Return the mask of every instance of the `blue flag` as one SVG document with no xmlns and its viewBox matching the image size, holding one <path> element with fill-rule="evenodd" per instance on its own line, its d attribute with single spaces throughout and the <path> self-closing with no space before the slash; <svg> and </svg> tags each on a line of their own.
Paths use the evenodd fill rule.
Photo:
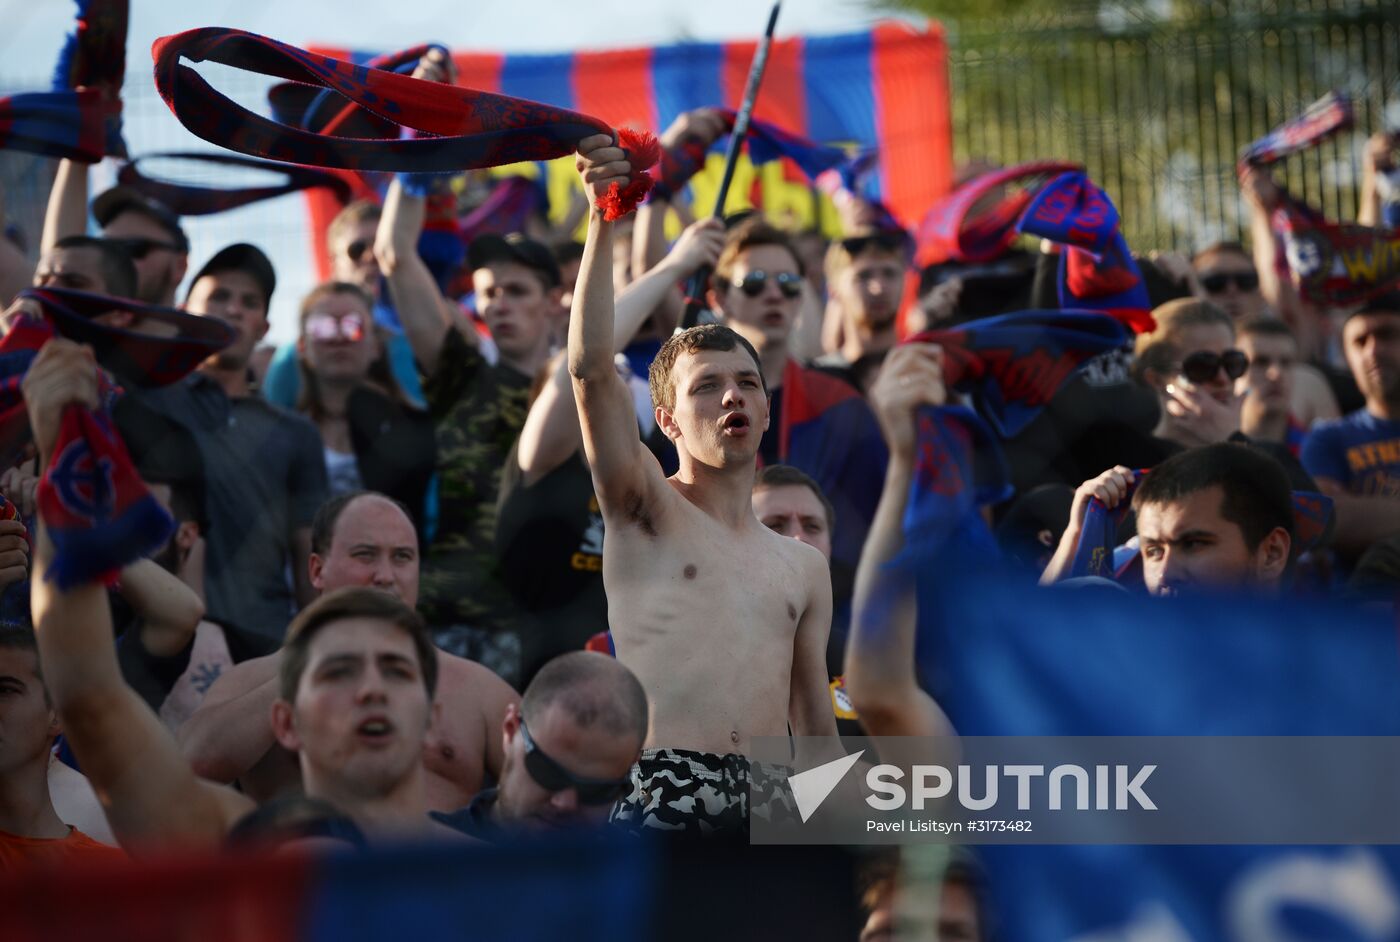
<svg viewBox="0 0 1400 942">
<path fill-rule="evenodd" d="M 963 735 L 1157 736 L 1162 735 L 1400 735 L 1400 653 L 1394 624 L 1386 614 L 1342 611 L 1295 600 L 1273 603 L 1258 599 L 1152 600 L 1111 590 L 1015 590 L 1002 579 L 961 578 L 919 587 L 921 665 L 931 691 Z M 1122 846 L 1004 846 L 979 848 L 1003 937 L 1024 942 L 1090 940 L 1400 939 L 1400 848 L 1266 847 Z"/>
</svg>

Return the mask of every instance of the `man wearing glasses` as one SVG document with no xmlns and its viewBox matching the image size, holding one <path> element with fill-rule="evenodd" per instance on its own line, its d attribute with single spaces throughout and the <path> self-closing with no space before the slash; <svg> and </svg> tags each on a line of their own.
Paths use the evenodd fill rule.
<svg viewBox="0 0 1400 942">
<path fill-rule="evenodd" d="M 1266 305 L 1260 289 L 1260 280 L 1253 261 L 1243 246 L 1235 242 L 1220 242 L 1207 247 L 1193 257 L 1192 266 L 1204 297 L 1222 308 L 1236 321 L 1257 317 L 1264 312 Z"/>
<path fill-rule="evenodd" d="M 723 323 L 749 342 L 758 353 L 770 402 L 771 420 L 759 443 L 760 464 L 789 464 L 811 476 L 835 506 L 836 529 L 833 534 L 832 559 L 853 571 L 877 504 L 887 452 L 872 413 L 854 386 L 824 371 L 802 365 L 791 355 L 789 343 L 800 304 L 804 270 L 789 235 L 756 216 L 732 229 L 717 263 L 707 301 Z"/>
<path fill-rule="evenodd" d="M 613 805 L 630 789 L 630 770 L 639 757 L 649 727 L 646 694 L 633 672 L 614 658 L 591 652 L 573 652 L 557 657 L 544 666 L 527 687 L 520 705 L 508 704 L 502 730 L 504 757 L 499 786 L 481 791 L 467 808 L 450 814 L 433 812 L 431 816 L 473 837 L 489 841 L 507 830 L 552 828 L 605 822 Z"/>
</svg>

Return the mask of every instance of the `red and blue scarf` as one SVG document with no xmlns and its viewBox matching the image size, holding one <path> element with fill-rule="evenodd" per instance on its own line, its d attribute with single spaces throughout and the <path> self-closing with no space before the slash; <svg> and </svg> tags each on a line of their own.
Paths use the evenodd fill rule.
<svg viewBox="0 0 1400 942">
<path fill-rule="evenodd" d="M 808 179 L 814 181 L 825 172 L 834 171 L 853 178 L 859 172 L 852 167 L 853 159 L 843 148 L 819 144 L 768 122 L 752 120 L 745 141 L 752 164 L 760 165 L 784 158 L 792 161 Z M 659 177 L 655 187 L 659 197 L 669 198 L 680 190 L 704 167 L 709 151 L 719 148 L 721 141 L 708 146 L 696 138 L 688 137 L 661 152 Z M 731 133 L 736 119 L 736 112 L 730 109 L 717 109 Z"/>
<path fill-rule="evenodd" d="M 1042 186 L 1025 207 L 1018 231 L 1063 245 L 1059 265 L 1058 290 L 1061 309 L 1100 312 L 1116 318 L 1136 334 L 1152 331 L 1156 326 L 1151 314 L 1151 304 L 1142 275 L 1121 233 L 1118 212 L 1109 197 L 1080 170 L 1060 175 Z"/>
<path fill-rule="evenodd" d="M 598 201 L 607 218 L 616 219 L 633 210 L 648 193 L 653 181 L 645 169 L 656 162 L 660 147 L 650 133 L 616 130 L 597 118 L 539 103 L 405 76 L 319 55 L 240 30 L 205 27 L 158 39 L 153 46 L 156 88 L 181 123 L 198 137 L 247 155 L 306 165 L 364 171 L 449 173 L 529 160 L 546 160 L 571 154 L 580 139 L 599 133 L 614 135 L 628 152 L 635 173 L 626 187 L 616 185 Z M 215 62 L 248 71 L 333 90 L 367 111 L 422 135 L 413 138 L 367 139 L 316 133 L 253 113 L 215 90 L 181 59 Z"/>
<path fill-rule="evenodd" d="M 964 183 L 931 209 L 921 224 L 916 239 L 918 245 L 916 260 L 921 267 L 951 260 L 963 263 L 985 263 L 1001 256 L 1017 237 L 1016 226 L 1034 195 L 1053 178 L 1068 171 L 1082 170 L 1081 165 L 1055 161 L 1038 161 L 984 174 Z"/>
<path fill-rule="evenodd" d="M 1307 108 L 1302 114 L 1286 122 L 1246 147 L 1240 157 L 1242 165 L 1263 166 L 1277 162 L 1292 154 L 1308 149 L 1330 136 L 1353 126 L 1353 110 L 1350 97 L 1343 92 L 1332 91 Z"/>
<path fill-rule="evenodd" d="M 166 206 L 179 216 L 209 215 L 312 188 L 328 188 L 338 201 L 344 204 L 350 202 L 351 188 L 345 179 L 325 170 L 235 156 L 187 152 L 172 152 L 143 155 L 124 164 L 118 172 L 118 180 Z M 177 160 L 209 165 L 272 172 L 286 177 L 282 183 L 255 187 L 218 188 L 189 185 L 148 178 L 138 166 L 142 160 Z"/>
<path fill-rule="evenodd" d="M 93 411 L 75 405 L 65 409 L 53 453 L 49 455 L 36 493 L 39 515 L 56 548 L 50 576 L 62 588 L 114 578 L 122 567 L 161 547 L 173 532 L 174 522 L 143 484 L 112 420 L 110 406 L 120 391 L 109 372 L 150 386 L 177 380 L 234 338 L 227 325 L 170 310 L 145 307 L 123 300 L 57 289 L 30 289 L 19 295 L 39 305 L 43 317 L 22 313 L 0 341 L 0 451 L 12 464 L 28 432 L 28 418 L 20 383 L 41 347 L 55 335 L 93 344 L 99 363 L 100 407 Z M 151 319 L 194 328 L 192 335 L 154 337 L 102 326 L 90 319 L 111 311 L 128 311 Z"/>
<path fill-rule="evenodd" d="M 1072 577 L 1094 576 L 1112 579 L 1119 579 L 1138 561 L 1139 551 L 1133 551 L 1119 563 L 1115 564 L 1118 531 L 1130 512 L 1133 493 L 1149 473 L 1148 468 L 1136 471 L 1132 487 L 1119 504 L 1110 511 L 1097 497 L 1089 499 L 1080 536 L 1068 575 Z M 1335 521 L 1332 498 L 1316 492 L 1294 491 L 1292 495 L 1293 529 L 1291 555 L 1295 559 L 1327 543 L 1330 539 Z"/>
<path fill-rule="evenodd" d="M 0 148 L 24 151 L 45 156 L 94 163 L 109 155 L 125 157 L 126 147 L 121 134 L 121 101 L 119 96 L 123 78 L 128 11 L 128 0 L 78 0 L 77 26 L 60 54 L 51 91 L 21 94 L 0 99 Z"/>
<path fill-rule="evenodd" d="M 1388 215 L 1380 228 L 1330 221 L 1314 208 L 1286 194 L 1270 221 L 1283 242 L 1287 266 L 1300 296 L 1313 304 L 1347 306 L 1359 303 L 1400 286 L 1400 230 Z M 1264 167 L 1316 145 L 1353 124 L 1351 102 L 1344 93 L 1332 92 L 1286 123 L 1249 145 L 1242 154 L 1239 166 L 1241 174 L 1249 167 Z"/>
<path fill-rule="evenodd" d="M 972 395 L 979 411 L 1003 438 L 1013 437 L 1027 426 L 1087 361 L 1102 353 L 1123 347 L 1129 335 L 1121 322 L 1105 315 L 1083 312 L 1031 311 L 972 321 L 957 329 L 931 331 L 910 337 L 907 342 L 937 343 L 943 347 L 943 373 L 947 387 Z"/>
</svg>

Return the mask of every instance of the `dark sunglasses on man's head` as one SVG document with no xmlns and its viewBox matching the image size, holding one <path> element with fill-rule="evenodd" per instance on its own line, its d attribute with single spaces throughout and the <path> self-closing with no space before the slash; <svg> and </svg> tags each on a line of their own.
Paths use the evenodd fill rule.
<svg viewBox="0 0 1400 942">
<path fill-rule="evenodd" d="M 372 243 L 367 240 L 357 239 L 348 244 L 346 248 L 346 253 L 352 262 L 359 262 L 366 252 L 372 247 Z"/>
<path fill-rule="evenodd" d="M 179 246 L 169 243 L 154 239 L 141 237 L 114 237 L 106 240 L 120 247 L 135 261 L 143 260 L 153 251 L 161 249 L 173 252 L 183 251 Z"/>
<path fill-rule="evenodd" d="M 522 717 L 520 724 L 520 730 L 525 752 L 524 765 L 531 778 L 541 787 L 551 792 L 557 792 L 572 788 L 576 790 L 580 804 L 595 806 L 612 804 L 621 799 L 631 787 L 630 779 L 602 780 L 585 778 L 574 775 L 542 751 L 532 739 Z"/>
<path fill-rule="evenodd" d="M 358 342 L 364 338 L 366 331 L 365 319 L 358 314 L 350 314 L 340 317 L 325 312 L 312 312 L 307 317 L 304 330 L 308 338 L 325 341 L 341 339 L 354 343 Z"/>
<path fill-rule="evenodd" d="M 1230 349 L 1221 354 L 1205 351 L 1194 352 L 1183 359 L 1180 372 L 1184 377 L 1194 384 L 1200 385 L 1212 381 L 1223 367 L 1228 378 L 1232 380 L 1240 378 L 1248 370 L 1249 360 L 1247 354 L 1235 349 Z"/>
<path fill-rule="evenodd" d="M 795 298 L 800 292 L 803 279 L 800 275 L 787 272 L 772 274 L 762 270 L 749 272 L 741 279 L 735 279 L 732 283 L 734 287 L 739 287 L 748 297 L 758 297 L 764 290 L 770 277 L 774 279 L 784 297 Z"/>
<path fill-rule="evenodd" d="M 902 232 L 879 232 L 871 234 L 851 237 L 840 240 L 842 247 L 853 258 L 859 256 L 871 246 L 887 252 L 905 252 L 911 247 L 912 243 L 908 236 Z"/>
<path fill-rule="evenodd" d="M 1204 289 L 1211 294 L 1218 294 L 1224 292 L 1232 281 L 1240 292 L 1247 293 L 1256 290 L 1259 286 L 1259 276 L 1253 272 L 1241 272 L 1239 273 L 1215 273 L 1202 276 L 1200 281 Z"/>
</svg>

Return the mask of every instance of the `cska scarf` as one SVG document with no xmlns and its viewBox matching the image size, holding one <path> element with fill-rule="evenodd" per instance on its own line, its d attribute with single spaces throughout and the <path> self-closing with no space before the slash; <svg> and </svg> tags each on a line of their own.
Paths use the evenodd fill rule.
<svg viewBox="0 0 1400 942">
<path fill-rule="evenodd" d="M 1120 231 L 1119 214 L 1108 196 L 1081 171 L 1062 174 L 1040 188 L 1027 205 L 1018 226 L 1020 232 L 1050 240 L 1064 246 L 1059 263 L 1058 290 L 1061 309 L 1095 311 L 1113 316 L 1138 335 L 1155 329 L 1149 297 L 1140 271 Z"/>
<path fill-rule="evenodd" d="M 121 107 L 120 92 L 124 71 L 128 0 L 78 0 L 77 24 L 60 55 L 50 91 L 20 94 L 0 99 L 0 148 L 22 151 L 94 164 L 106 155 L 125 156 L 126 147 L 121 134 Z"/>
<path fill-rule="evenodd" d="M 1281 205 L 1272 215 L 1271 223 L 1283 242 L 1287 266 L 1300 296 L 1313 304 L 1351 306 L 1390 290 L 1400 283 L 1400 232 L 1387 213 L 1380 228 L 1330 221 L 1319 211 L 1285 194 Z M 1241 176 L 1249 167 L 1263 167 L 1318 144 L 1335 133 L 1353 126 L 1351 102 L 1343 93 L 1332 92 L 1297 116 L 1246 147 L 1239 164 Z"/>
<path fill-rule="evenodd" d="M 172 152 L 143 155 L 124 164 L 118 172 L 118 183 L 129 186 L 166 206 L 179 216 L 209 215 L 312 188 L 327 188 L 343 204 L 350 202 L 350 186 L 343 178 L 320 169 L 234 156 L 185 152 Z M 188 161 L 217 166 L 226 166 L 277 173 L 285 177 L 285 181 L 279 184 L 257 187 L 215 188 L 182 184 L 149 178 L 142 173 L 138 166 L 141 161 L 151 159 Z"/>
<path fill-rule="evenodd" d="M 428 81 L 318 55 L 261 36 L 233 29 L 201 28 L 157 39 L 153 47 L 156 88 L 181 123 L 197 137 L 245 154 L 283 162 L 348 170 L 439 173 L 484 168 L 522 161 L 551 159 L 572 153 L 580 139 L 599 133 L 614 135 L 628 152 L 635 173 L 625 188 L 616 184 L 598 202 L 607 219 L 622 218 L 644 199 L 653 184 L 647 169 L 657 160 L 659 145 L 650 133 L 616 130 L 596 118 L 541 103 Z M 391 139 L 366 139 L 316 133 L 254 114 L 215 90 L 181 59 L 215 62 L 256 73 L 333 90 L 363 109 L 423 136 Z"/>
<path fill-rule="evenodd" d="M 1017 235 L 1016 226 L 1033 196 L 1051 179 L 1065 172 L 1083 170 L 1080 165 L 1054 161 L 1041 161 L 1020 165 L 981 175 L 963 184 L 931 209 L 919 227 L 916 262 L 921 267 L 950 260 L 965 263 L 983 263 L 996 259 L 1011 245 Z"/>
<path fill-rule="evenodd" d="M 973 396 L 979 413 L 986 417 L 1001 437 L 1013 437 L 1030 423 L 1085 362 L 1102 353 L 1123 346 L 1129 334 L 1117 319 L 1099 314 L 1081 312 L 1031 311 L 972 321 L 956 329 L 930 331 L 911 337 L 907 342 L 937 343 L 943 347 L 945 383 L 951 388 Z"/>
<path fill-rule="evenodd" d="M 850 167 L 853 161 L 846 151 L 838 147 L 821 145 L 767 122 L 752 120 L 745 140 L 752 163 L 760 165 L 782 158 L 792 160 L 808 179 L 814 181 L 825 172 L 833 170 L 853 178 L 857 171 Z M 674 146 L 661 151 L 660 174 L 656 184 L 657 197 L 669 199 L 678 192 L 704 167 L 709 151 L 714 145 L 707 146 L 697 138 L 685 137 Z M 737 113 L 730 109 L 717 109 L 731 133 Z"/>
<path fill-rule="evenodd" d="M 110 408 L 119 390 L 109 370 L 152 386 L 172 382 L 193 370 L 206 355 L 224 347 L 234 338 L 231 330 L 219 322 L 206 321 L 189 336 L 178 334 L 179 328 L 204 319 L 164 309 L 150 308 L 122 300 L 57 289 L 29 289 L 19 296 L 37 305 L 42 317 L 23 312 L 0 341 L 0 451 L 14 457 L 29 427 L 20 383 L 41 347 L 55 335 L 93 344 L 99 361 L 100 406 L 96 411 L 70 405 L 62 415 L 59 433 L 35 494 L 39 515 L 56 548 L 51 576 L 62 589 L 93 581 L 109 581 L 125 565 L 161 547 L 173 530 L 173 522 L 142 482 L 112 420 Z M 155 336 L 107 327 L 92 320 L 99 315 L 122 310 L 176 330 L 175 336 Z"/>
</svg>

